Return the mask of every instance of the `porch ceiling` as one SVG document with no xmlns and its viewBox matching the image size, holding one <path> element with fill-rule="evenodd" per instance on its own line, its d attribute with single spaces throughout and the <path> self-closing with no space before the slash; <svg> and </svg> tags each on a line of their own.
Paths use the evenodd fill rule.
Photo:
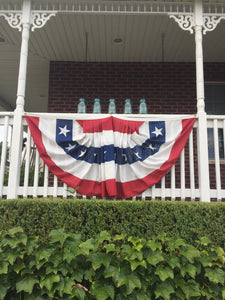
<svg viewBox="0 0 225 300">
<path fill-rule="evenodd" d="M 74 61 L 109 62 L 142 62 L 153 61 L 187 62 L 194 61 L 195 55 L 194 35 L 192 35 L 188 32 L 182 31 L 176 23 L 166 15 L 108 14 L 68 14 L 58 13 L 56 17 L 52 17 L 43 28 L 36 30 L 30 34 L 26 97 L 25 111 L 47 111 L 48 86 L 49 62 L 53 60 Z M 0 16 L 0 111 L 2 107 L 7 110 L 15 108 L 21 37 L 21 33 L 16 29 L 12 29 L 4 19 Z M 225 61 L 224 37 L 225 25 L 225 21 L 222 21 L 213 32 L 207 33 L 204 37 L 204 61 Z M 112 41 L 116 38 L 122 38 L 122 44 L 116 44 Z"/>
</svg>

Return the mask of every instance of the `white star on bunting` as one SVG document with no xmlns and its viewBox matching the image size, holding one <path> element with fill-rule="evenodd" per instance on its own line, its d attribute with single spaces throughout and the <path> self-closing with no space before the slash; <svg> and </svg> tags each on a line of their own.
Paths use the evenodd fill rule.
<svg viewBox="0 0 225 300">
<path fill-rule="evenodd" d="M 155 126 L 155 131 L 152 131 L 152 134 L 153 132 L 156 136 L 157 138 L 160 134 L 161 135 L 163 136 L 162 129 L 164 128 L 160 128 L 160 129 L 156 127 Z"/>
<path fill-rule="evenodd" d="M 153 144 L 150 144 L 149 148 L 154 151 L 156 148 L 151 145 Z"/>
<path fill-rule="evenodd" d="M 139 152 L 134 152 L 134 153 L 138 159 L 141 159 L 141 155 L 140 157 Z"/>
<path fill-rule="evenodd" d="M 86 152 L 87 151 L 81 151 L 78 157 L 82 157 Z"/>
<path fill-rule="evenodd" d="M 61 127 L 58 128 L 61 130 L 59 134 L 60 136 L 60 134 L 64 134 L 65 138 L 66 137 L 68 132 L 69 132 L 71 131 L 67 129 L 67 125 L 66 124 L 63 128 Z"/>
<path fill-rule="evenodd" d="M 74 145 L 72 145 L 69 143 L 68 147 L 65 148 L 69 151 L 74 148 Z"/>
</svg>

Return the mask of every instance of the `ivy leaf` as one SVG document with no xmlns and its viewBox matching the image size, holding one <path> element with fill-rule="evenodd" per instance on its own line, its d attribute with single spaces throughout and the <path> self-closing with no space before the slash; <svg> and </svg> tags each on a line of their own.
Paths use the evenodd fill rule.
<svg viewBox="0 0 225 300">
<path fill-rule="evenodd" d="M 90 254 L 90 255 L 87 260 L 88 262 L 89 260 L 92 264 L 93 269 L 95 270 L 101 267 L 101 265 L 105 265 L 103 266 L 108 267 L 110 263 L 111 259 L 111 256 L 105 253 L 103 253 L 97 252 L 99 253 L 94 253 Z"/>
<path fill-rule="evenodd" d="M 90 251 L 93 250 L 97 249 L 98 246 L 96 240 L 92 238 L 93 239 L 88 239 L 87 241 L 80 243 L 78 253 L 76 254 L 80 255 L 79 254 L 83 255 L 88 256 Z"/>
<path fill-rule="evenodd" d="M 141 266 L 145 268 L 147 268 L 147 265 L 145 260 L 141 260 L 143 261 L 130 261 L 131 270 L 134 271 L 137 267 Z"/>
<path fill-rule="evenodd" d="M 154 251 L 151 255 L 147 257 L 147 261 L 152 265 L 155 266 L 160 262 L 164 261 L 164 257 L 162 256 L 161 252 L 157 250 L 158 251 Z"/>
<path fill-rule="evenodd" d="M 112 252 L 115 251 L 115 244 L 108 244 L 103 247 L 106 249 L 106 253 Z"/>
<path fill-rule="evenodd" d="M 194 259 L 200 257 L 200 251 L 195 248 L 195 247 L 191 245 L 187 245 L 180 250 L 180 254 L 187 258 L 188 259 L 190 263 L 194 263 Z"/>
<path fill-rule="evenodd" d="M 21 270 L 26 268 L 26 267 L 23 261 L 19 260 L 21 261 L 19 261 L 15 264 L 13 266 L 13 270 L 18 274 Z"/>
<path fill-rule="evenodd" d="M 218 247 L 215 249 L 214 250 L 216 253 L 219 259 L 220 257 L 220 259 L 223 258 L 223 260 L 225 260 L 224 256 L 225 254 L 224 250 L 220 247 Z"/>
<path fill-rule="evenodd" d="M 218 268 L 214 269 L 208 269 L 207 267 L 206 271 L 205 276 L 209 278 L 209 280 L 215 283 L 219 283 L 224 284 L 225 280 L 225 274 L 223 270 Z"/>
<path fill-rule="evenodd" d="M 131 260 L 135 260 L 138 259 L 139 261 L 143 260 L 143 253 L 140 251 L 138 251 L 134 249 L 129 245 L 125 244 L 127 245 L 123 245 L 122 248 L 121 254 L 124 258 L 125 259 L 129 261 Z"/>
<path fill-rule="evenodd" d="M 143 247 L 144 246 L 140 243 L 138 244 L 134 247 L 135 250 L 140 251 Z"/>
<path fill-rule="evenodd" d="M 44 277 L 46 278 L 42 280 L 41 279 L 40 286 L 41 288 L 45 287 L 50 291 L 51 291 L 53 284 L 60 281 L 60 276 L 57 274 L 53 274 L 49 276 Z"/>
<path fill-rule="evenodd" d="M 74 250 L 73 250 L 70 248 L 64 248 L 63 259 L 63 261 L 66 261 L 69 265 L 71 262 L 75 257 L 75 255 Z"/>
<path fill-rule="evenodd" d="M 147 242 L 145 246 L 150 248 L 150 249 L 154 251 L 158 249 L 161 250 L 162 248 L 162 244 L 158 242 L 151 240 L 147 241 Z"/>
<path fill-rule="evenodd" d="M 41 247 L 43 248 L 39 248 L 38 251 L 35 252 L 35 254 L 37 261 L 38 262 L 44 259 L 44 261 L 48 261 L 49 258 L 52 254 L 54 250 L 52 247 Z"/>
<path fill-rule="evenodd" d="M 71 277 L 72 278 L 75 280 L 77 281 L 75 282 L 82 282 L 84 275 L 85 271 L 84 273 L 84 270 L 80 269 L 75 269 L 72 274 Z"/>
<path fill-rule="evenodd" d="M 186 299 L 190 299 L 192 297 L 196 297 L 201 296 L 201 293 L 199 288 L 199 284 L 195 281 L 193 280 L 189 280 L 187 281 L 183 279 L 181 279 L 176 282 L 179 287 L 181 288 L 184 293 L 186 297 Z"/>
<path fill-rule="evenodd" d="M 84 276 L 85 280 L 87 280 L 91 282 L 92 282 L 93 278 L 95 275 L 95 273 L 93 269 L 91 268 L 92 269 L 88 269 L 84 271 Z"/>
<path fill-rule="evenodd" d="M 210 257 L 205 255 L 204 256 L 202 255 L 199 259 L 199 260 L 203 267 L 211 267 L 212 265 L 212 261 Z"/>
<path fill-rule="evenodd" d="M 135 288 L 141 288 L 141 282 L 137 275 L 134 272 L 130 273 L 128 269 L 124 268 L 122 269 L 121 269 L 119 273 L 117 273 L 116 279 L 117 287 L 124 285 L 126 286 L 127 292 L 128 295 L 132 293 Z"/>
<path fill-rule="evenodd" d="M 24 296 L 24 300 L 45 300 L 46 298 L 41 296 L 40 294 L 32 293 L 32 295 L 29 295 L 25 294 Z"/>
<path fill-rule="evenodd" d="M 57 274 L 58 271 L 57 268 L 53 267 L 53 265 L 52 264 L 48 264 L 48 265 L 45 270 L 45 274 L 47 275 L 48 274 L 53 274 L 51 273 L 56 274 Z"/>
<path fill-rule="evenodd" d="M 172 278 L 174 278 L 174 274 L 172 269 L 169 267 L 168 266 L 164 267 L 163 265 L 159 265 L 156 269 L 155 274 L 157 274 L 161 280 L 161 281 L 165 281 L 168 278 L 174 279 Z"/>
<path fill-rule="evenodd" d="M 86 293 L 85 293 L 84 289 L 76 287 L 74 289 L 73 287 L 72 296 L 73 296 L 77 298 L 79 299 L 77 300 L 84 300 L 85 298 Z"/>
<path fill-rule="evenodd" d="M 133 248 L 138 251 L 140 251 L 143 247 L 144 246 L 143 243 L 144 240 L 137 237 L 129 237 L 128 240 L 130 242 L 133 244 Z"/>
<path fill-rule="evenodd" d="M 174 251 L 173 250 L 181 248 L 179 247 L 181 246 L 185 246 L 185 241 L 182 239 L 175 239 L 177 240 L 172 240 L 168 242 L 168 245 L 170 249 L 170 250 Z"/>
<path fill-rule="evenodd" d="M 5 261 L 1 261 L 0 264 L 0 274 L 7 274 L 8 268 L 9 263 Z"/>
<path fill-rule="evenodd" d="M 225 287 L 223 287 L 222 290 L 222 299 L 225 299 Z"/>
<path fill-rule="evenodd" d="M 200 244 L 206 246 L 211 243 L 211 240 L 210 239 L 206 237 L 202 237 L 201 239 L 200 237 Z"/>
<path fill-rule="evenodd" d="M 99 244 L 100 243 L 102 243 L 104 241 L 111 241 L 111 237 L 109 233 L 106 231 L 101 231 L 98 237 Z"/>
<path fill-rule="evenodd" d="M 194 279 L 196 275 L 197 269 L 194 265 L 190 264 L 187 264 L 181 268 L 181 275 L 184 277 L 187 272 L 193 279 Z"/>
<path fill-rule="evenodd" d="M 16 283 L 16 287 L 17 293 L 21 292 L 22 291 L 26 292 L 30 294 L 32 293 L 34 285 L 37 283 L 39 283 L 38 279 L 35 277 L 29 276 L 24 278 L 20 281 Z"/>
<path fill-rule="evenodd" d="M 107 278 L 111 277 L 116 279 L 117 274 L 121 271 L 120 270 L 119 267 L 113 266 L 111 265 L 107 267 L 104 271 L 104 277 Z"/>
<path fill-rule="evenodd" d="M 55 268 L 56 268 L 58 272 L 63 273 L 61 274 L 65 277 L 69 275 L 70 274 L 71 266 L 69 266 L 66 264 L 63 263 L 61 264 L 57 267 L 56 265 Z M 57 273 L 56 271 L 55 274 Z"/>
<path fill-rule="evenodd" d="M 169 283 L 171 282 L 166 281 L 164 282 L 162 282 L 158 284 L 157 285 L 155 289 L 155 292 L 156 298 L 161 297 L 166 300 L 170 300 L 170 294 L 171 294 L 175 292 L 173 286 Z"/>
<path fill-rule="evenodd" d="M 6 231 L 8 232 L 5 234 L 5 238 L 7 236 L 16 237 L 14 236 L 18 233 L 23 233 L 23 228 L 19 226 L 18 227 L 14 227 Z"/>
<path fill-rule="evenodd" d="M 5 299 L 5 297 L 9 288 L 11 287 L 8 283 L 8 285 L 4 283 L 3 285 L 1 282 L 0 287 L 0 299 Z"/>
<path fill-rule="evenodd" d="M 52 230 L 49 234 L 50 239 L 51 237 L 50 243 L 55 243 L 59 242 L 62 246 L 63 245 L 65 240 L 66 240 L 68 236 L 63 229 L 60 229 L 56 230 Z"/>
<path fill-rule="evenodd" d="M 172 269 L 176 268 L 176 267 L 180 269 L 181 267 L 180 263 L 180 259 L 176 256 L 171 256 L 168 260 L 167 262 Z"/>
<path fill-rule="evenodd" d="M 61 289 L 60 287 L 61 294 L 60 296 L 62 297 L 64 293 L 71 295 L 72 293 L 72 289 L 75 283 L 74 280 L 70 279 L 72 278 L 65 277 L 67 278 L 61 278 L 60 285 L 61 283 Z"/>
<path fill-rule="evenodd" d="M 28 264 L 28 267 L 30 270 L 34 267 L 32 266 L 36 266 L 36 262 L 37 263 L 35 259 L 36 258 L 31 258 Z"/>
<path fill-rule="evenodd" d="M 121 249 L 122 247 L 122 249 L 121 253 L 127 257 L 130 257 L 132 254 L 133 250 L 131 246 L 127 244 L 123 244 L 125 245 L 122 245 Z"/>
<path fill-rule="evenodd" d="M 22 254 L 22 257 L 17 253 L 10 251 L 11 252 L 7 252 L 5 256 L 5 260 L 8 261 L 12 266 L 13 264 L 18 257 L 22 258 L 23 256 Z"/>
<path fill-rule="evenodd" d="M 55 254 L 53 255 L 49 258 L 48 262 L 52 262 L 54 267 L 57 268 L 62 262 L 63 264 L 62 253 L 58 252 L 57 253 L 53 253 Z"/>
<path fill-rule="evenodd" d="M 119 234 L 121 235 L 116 234 L 118 235 L 115 235 L 113 239 L 114 241 L 123 240 L 125 238 L 124 234 Z"/>
<path fill-rule="evenodd" d="M 23 232 L 19 232 L 19 233 L 15 235 L 13 234 L 7 234 L 4 239 L 3 239 L 1 243 L 3 247 L 9 246 L 9 247 L 13 249 L 17 247 L 20 243 L 24 245 L 28 244 L 27 243 L 27 237 Z M 11 230 L 13 230 L 12 228 Z"/>
<path fill-rule="evenodd" d="M 114 293 L 115 295 L 114 289 L 112 285 L 104 285 L 96 283 L 93 283 L 91 291 L 91 295 L 95 296 L 97 300 L 103 300 L 108 299 L 109 296 L 112 299 L 114 299 Z"/>
<path fill-rule="evenodd" d="M 29 237 L 29 238 L 27 242 L 26 248 L 27 252 L 28 255 L 32 254 L 33 251 L 39 246 L 37 242 L 38 242 L 38 237 Z"/>
<path fill-rule="evenodd" d="M 137 260 L 142 261 L 143 259 L 143 253 L 140 251 L 136 251 L 138 250 L 133 249 L 132 254 L 130 258 L 132 260 L 139 259 Z"/>
<path fill-rule="evenodd" d="M 142 294 L 137 294 L 137 300 L 151 300 L 151 296 L 150 295 Z"/>
</svg>

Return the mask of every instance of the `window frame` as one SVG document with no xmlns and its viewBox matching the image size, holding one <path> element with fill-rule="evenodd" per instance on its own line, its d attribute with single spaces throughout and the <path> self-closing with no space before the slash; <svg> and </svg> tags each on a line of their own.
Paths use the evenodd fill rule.
<svg viewBox="0 0 225 300">
<path fill-rule="evenodd" d="M 209 151 L 208 150 L 209 163 L 215 163 L 215 158 L 214 139 L 214 131 L 213 127 L 209 127 L 211 128 L 207 128 L 208 140 L 208 147 Z M 225 164 L 225 135 L 224 128 L 219 127 L 218 130 L 219 153 L 220 163 Z M 224 114 L 218 114 L 216 111 L 216 107 L 214 107 L 214 111 L 212 114 L 211 112 L 207 110 L 207 102 L 209 101 L 206 101 L 206 86 L 208 85 L 217 86 L 219 85 L 224 86 L 224 90 L 225 88 L 225 81 L 206 81 L 204 82 L 205 102 L 205 110 L 207 115 L 214 116 L 225 116 L 225 112 L 224 110 Z M 224 92 L 224 109 L 225 107 L 225 90 Z M 210 158 L 210 152 L 214 154 Z M 219 147 L 222 147 L 222 151 L 220 151 L 221 148 Z M 211 151 L 209 148 L 209 147 L 211 147 Z M 222 135 L 222 139 L 221 136 L 221 134 Z M 211 144 L 210 142 L 211 139 Z M 222 134 L 221 133 L 222 130 Z"/>
</svg>

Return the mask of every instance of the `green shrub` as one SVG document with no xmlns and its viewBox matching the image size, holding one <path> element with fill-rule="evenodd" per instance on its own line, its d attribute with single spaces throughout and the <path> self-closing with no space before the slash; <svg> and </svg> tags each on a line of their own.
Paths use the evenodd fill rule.
<svg viewBox="0 0 225 300">
<path fill-rule="evenodd" d="M 30 237 L 25 234 L 22 229 L 17 227 L 2 234 L 0 248 L 0 299 L 30 299 L 80 299 L 95 299 L 99 300 L 114 299 L 120 300 L 125 299 L 143 300 L 156 299 L 214 299 L 218 300 L 225 299 L 225 276 L 224 253 L 222 248 L 214 247 L 206 237 L 197 242 L 197 247 L 187 244 L 181 239 L 168 238 L 164 234 L 149 240 L 141 238 L 118 235 L 112 237 L 108 232 L 104 231 L 94 238 L 82 242 L 80 234 L 66 233 L 61 229 L 51 231 L 49 243 L 39 243 L 36 237 Z"/>
<path fill-rule="evenodd" d="M 56 229 L 63 228 L 67 231 L 81 234 L 82 238 L 88 238 L 94 236 L 103 230 L 109 231 L 111 235 L 125 233 L 131 236 L 136 236 L 150 238 L 157 235 L 162 232 L 175 238 L 182 238 L 188 243 L 194 245 L 194 241 L 201 238 L 202 236 L 206 236 L 216 245 L 223 247 L 225 246 L 225 203 L 201 203 L 158 201 L 117 201 L 95 200 L 35 199 L 20 199 L 16 200 L 0 200 L 0 231 L 9 229 L 16 226 L 21 226 L 28 235 L 39 236 L 41 240 L 46 240 L 49 233 L 52 229 Z"/>
</svg>

